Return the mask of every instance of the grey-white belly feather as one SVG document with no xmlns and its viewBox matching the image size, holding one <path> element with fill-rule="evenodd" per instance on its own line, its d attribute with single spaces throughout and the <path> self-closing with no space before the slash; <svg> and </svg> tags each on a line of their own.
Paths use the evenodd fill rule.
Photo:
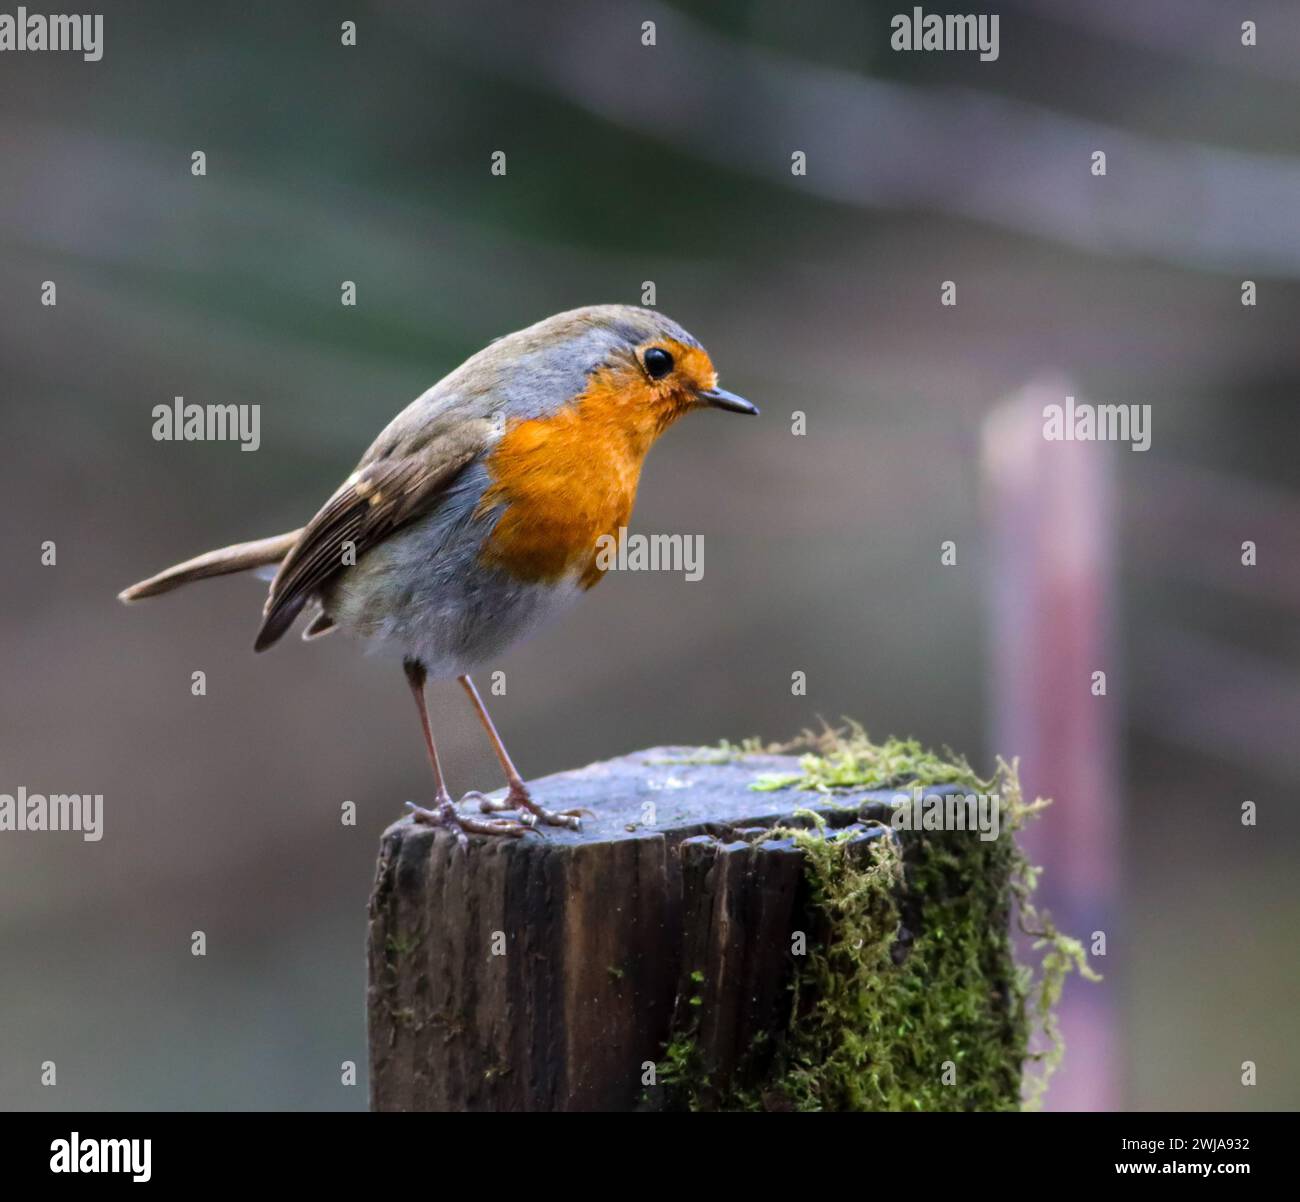
<svg viewBox="0 0 1300 1202">
<path fill-rule="evenodd" d="M 503 653 L 508 647 L 566 609 L 582 592 L 576 581 L 553 584 L 524 583 L 479 561 L 480 551 L 497 518 L 495 513 L 475 517 L 475 509 L 487 483 L 486 470 L 476 464 L 462 475 L 432 512 L 414 521 L 362 555 L 357 564 L 341 571 L 324 589 L 320 599 L 326 613 L 340 628 L 369 640 L 380 641 L 422 661 L 433 678 L 447 678 L 468 672 Z"/>
</svg>

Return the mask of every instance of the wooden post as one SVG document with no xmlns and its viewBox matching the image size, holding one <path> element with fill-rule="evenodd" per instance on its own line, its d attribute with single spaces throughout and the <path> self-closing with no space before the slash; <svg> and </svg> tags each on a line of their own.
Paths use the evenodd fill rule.
<svg viewBox="0 0 1300 1202">
<path fill-rule="evenodd" d="M 585 807 L 594 813 L 580 834 L 558 829 L 520 840 L 475 838 L 464 854 L 449 834 L 402 819 L 384 833 L 370 907 L 368 992 L 371 1104 L 375 1110 L 623 1110 L 660 1108 L 669 1096 L 658 1076 L 674 1033 L 690 1029 L 691 1055 L 705 1074 L 691 1101 L 706 1108 L 737 1084 L 763 1097 L 765 1066 L 791 1024 L 794 931 L 806 932 L 815 952 L 821 918 L 811 906 L 803 852 L 789 838 L 755 839 L 758 829 L 789 821 L 800 806 L 821 813 L 850 854 L 864 854 L 876 839 L 910 838 L 887 829 L 890 793 L 827 796 L 793 790 L 760 793 L 750 787 L 760 773 L 798 773 L 796 758 L 756 755 L 711 762 L 696 749 L 660 748 L 536 781 L 534 795 L 551 808 Z M 991 1009 L 1008 1005 L 1001 961 L 976 986 Z M 1002 1103 L 1015 1105 L 1020 1077 L 1016 1060 L 1011 1078 L 998 1084 Z M 896 957 L 906 956 L 909 930 L 890 930 Z M 1014 1043 L 1015 1023 L 997 1026 Z"/>
<path fill-rule="evenodd" d="M 1076 391 L 1065 378 L 1044 378 L 1028 385 L 991 414 L 985 426 L 983 465 L 990 530 L 991 698 L 997 748 L 1021 758 L 1021 778 L 1027 794 L 1054 797 L 1053 819 L 1026 834 L 1030 858 L 1045 870 L 1039 901 L 1062 929 L 1091 940 L 1092 931 L 1108 932 L 1122 949 L 1124 929 L 1118 921 L 1124 797 L 1118 774 L 1118 717 L 1124 673 L 1111 633 L 1116 613 L 1115 464 L 1130 451 L 1107 443 L 1047 441 L 1043 435 L 1045 406 L 1062 404 Z M 1107 987 L 1067 989 L 1058 1012 L 1066 1046 L 1084 1050 L 1068 1058 L 1050 1095 L 1053 1109 L 1114 1110 L 1121 1107 L 1115 985 L 1122 954 L 1101 962 Z M 1106 693 L 1099 696 L 1096 672 L 1106 673 Z"/>
</svg>

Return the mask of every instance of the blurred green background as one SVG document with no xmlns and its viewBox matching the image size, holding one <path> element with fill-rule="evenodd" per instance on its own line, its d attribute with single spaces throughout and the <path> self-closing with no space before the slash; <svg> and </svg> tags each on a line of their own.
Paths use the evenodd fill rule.
<svg viewBox="0 0 1300 1202">
<path fill-rule="evenodd" d="M 570 616 L 503 659 L 510 687 L 493 711 L 522 771 L 534 777 L 658 743 L 788 737 L 823 715 L 961 750 L 986 769 L 998 747 L 992 715 L 988 535 L 981 506 L 981 424 L 998 403 L 1044 371 L 1064 372 L 1090 398 L 1154 406 L 1153 449 L 1093 448 L 1114 462 L 1120 579 L 1113 594 L 1123 867 L 1101 987 L 1117 1058 L 1111 1101 L 1134 1108 L 1291 1108 L 1300 1100 L 1296 777 L 1300 776 L 1300 497 L 1297 493 L 1300 267 L 1300 10 L 1280 3 L 999 4 L 1001 57 L 891 52 L 888 5 L 873 3 L 457 3 L 111 4 L 102 62 L 31 52 L 0 57 L 0 561 L 3 565 L 0 790 L 103 792 L 106 838 L 0 833 L 0 1107 L 363 1108 L 365 907 L 379 832 L 430 787 L 410 700 L 394 666 L 335 639 L 250 653 L 265 585 L 225 579 L 129 611 L 113 599 L 123 585 L 207 548 L 302 525 L 395 411 L 491 338 L 581 303 L 640 301 L 643 285 L 710 349 L 725 385 L 763 406 L 755 422 L 703 413 L 672 430 L 648 461 L 633 527 L 705 535 L 703 581 L 656 572 L 611 578 Z M 262 406 L 262 447 L 152 441 L 150 409 L 173 398 Z M 441 685 L 431 701 L 453 789 L 497 786 L 495 763 L 455 685 Z M 1260 540 L 1260 564 L 1247 577 L 1236 565 L 1242 538 Z M 1108 147 L 1108 179 L 1088 175 L 1088 154 Z M 1237 808 L 1258 802 L 1261 827 L 1243 831 Z M 1260 46 L 1240 46 L 1243 18 L 1259 21 Z M 959 544 L 958 569 L 939 566 L 943 539 Z M 357 1087 L 340 1085 L 342 1060 L 362 1066 Z M 1260 1066 L 1254 1090 L 1238 1083 L 1243 1059 Z M 958 306 L 939 305 L 941 281 L 958 282 Z M 1240 305 L 1241 280 L 1258 282 L 1259 305 Z M 342 801 L 358 803 L 358 826 L 339 825 Z M 358 45 L 340 45 L 341 21 L 358 22 Z M 357 307 L 339 304 L 341 281 L 357 282 Z M 190 696 L 192 671 L 208 673 L 207 697 Z M 790 175 L 794 149 L 808 152 L 808 176 Z M 791 671 L 807 672 L 808 696 L 791 696 Z M 508 175 L 489 174 L 492 151 L 507 152 Z M 40 1086 L 44 1060 L 57 1062 L 58 1086 Z M 190 932 L 202 929 L 209 954 L 190 956 Z"/>
</svg>

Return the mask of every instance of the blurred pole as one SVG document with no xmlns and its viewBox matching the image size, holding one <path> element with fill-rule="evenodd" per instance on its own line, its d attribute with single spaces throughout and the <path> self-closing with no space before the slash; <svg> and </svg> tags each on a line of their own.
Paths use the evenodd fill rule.
<svg viewBox="0 0 1300 1202">
<path fill-rule="evenodd" d="M 1048 441 L 1044 436 L 1044 408 L 1075 394 L 1065 379 L 1038 379 L 990 414 L 983 428 L 982 468 L 991 546 L 989 581 L 995 750 L 1006 757 L 1019 756 L 1025 797 L 1050 796 L 1056 803 L 1024 833 L 1029 860 L 1044 869 L 1036 900 L 1051 913 L 1059 928 L 1090 945 L 1093 931 L 1105 931 L 1111 956 L 1094 962 L 1107 981 L 1097 985 L 1070 978 L 1059 1011 L 1067 1054 L 1047 1093 L 1046 1106 L 1055 1110 L 1117 1109 L 1123 1101 L 1119 1079 L 1115 963 L 1122 933 L 1111 922 L 1120 911 L 1117 895 L 1121 838 L 1121 806 L 1117 768 L 1119 673 L 1111 639 L 1115 610 L 1114 459 L 1129 447 L 1107 443 Z M 1093 695 L 1093 672 L 1105 671 L 1107 696 Z"/>
</svg>

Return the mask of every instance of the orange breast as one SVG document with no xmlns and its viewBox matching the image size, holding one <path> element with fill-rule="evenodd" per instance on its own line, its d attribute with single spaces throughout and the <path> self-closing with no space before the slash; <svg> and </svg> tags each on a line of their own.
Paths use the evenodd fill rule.
<svg viewBox="0 0 1300 1202">
<path fill-rule="evenodd" d="M 681 399 L 653 388 L 635 365 L 593 372 L 587 391 L 553 416 L 512 423 L 485 462 L 492 480 L 479 505 L 479 512 L 502 507 L 497 523 L 481 554 L 482 561 L 502 568 L 517 578 L 532 582 L 553 582 L 576 576 L 585 589 L 597 583 L 604 573 L 596 562 L 599 539 L 629 524 L 643 460 L 657 435 L 688 407 Z"/>
</svg>

